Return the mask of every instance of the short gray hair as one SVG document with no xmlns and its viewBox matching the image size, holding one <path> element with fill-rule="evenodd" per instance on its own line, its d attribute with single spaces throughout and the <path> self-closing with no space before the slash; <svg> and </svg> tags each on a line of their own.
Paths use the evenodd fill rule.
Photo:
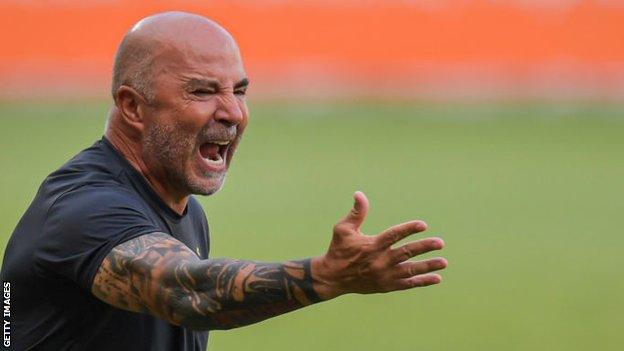
<svg viewBox="0 0 624 351">
<path fill-rule="evenodd" d="M 152 86 L 153 80 L 153 66 L 154 60 L 152 50 L 153 46 L 146 43 L 139 43 L 129 35 L 126 35 L 121 42 L 115 56 L 111 89 L 111 93 L 114 100 L 118 88 L 123 85 L 131 87 L 144 96 L 147 101 L 151 103 L 155 98 Z"/>
</svg>

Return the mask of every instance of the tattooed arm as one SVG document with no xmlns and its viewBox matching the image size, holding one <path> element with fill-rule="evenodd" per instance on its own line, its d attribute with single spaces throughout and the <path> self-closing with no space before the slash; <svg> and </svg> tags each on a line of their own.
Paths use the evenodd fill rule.
<svg viewBox="0 0 624 351">
<path fill-rule="evenodd" d="M 394 291 L 439 283 L 441 278 L 436 274 L 425 274 L 446 267 L 446 260 L 439 258 L 417 261 L 409 261 L 414 256 L 444 247 L 442 240 L 437 238 L 422 239 L 394 248 L 390 247 L 409 235 L 426 230 L 426 224 L 421 221 L 411 221 L 390 228 L 376 236 L 363 235 L 359 229 L 367 213 L 368 203 L 363 193 L 356 193 L 354 209 L 334 227 L 334 234 L 328 253 L 319 257 L 282 263 L 263 263 L 243 260 L 217 259 L 200 260 L 189 248 L 169 235 L 162 233 L 147 234 L 118 245 L 104 259 L 94 280 L 92 291 L 96 297 L 116 307 L 132 311 L 150 313 L 175 324 L 200 329 L 227 329 L 250 324 L 347 293 L 370 293 Z"/>
<path fill-rule="evenodd" d="M 151 313 L 173 323 L 200 329 L 226 329 L 246 325 L 320 301 L 312 286 L 310 271 L 310 259 L 279 264 L 225 259 L 200 260 L 187 246 L 167 234 L 155 233 L 135 238 L 115 247 L 103 262 L 95 278 L 92 290 L 95 296 L 117 307 L 133 311 Z"/>
</svg>

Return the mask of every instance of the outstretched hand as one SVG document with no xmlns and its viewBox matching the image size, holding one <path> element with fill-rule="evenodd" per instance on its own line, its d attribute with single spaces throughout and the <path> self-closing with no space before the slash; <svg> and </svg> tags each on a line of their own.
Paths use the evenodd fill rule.
<svg viewBox="0 0 624 351">
<path fill-rule="evenodd" d="M 315 281 L 315 288 L 322 299 L 330 299 L 346 293 L 355 293 L 366 294 L 408 289 L 440 283 L 442 277 L 431 272 L 443 269 L 448 265 L 444 258 L 435 258 L 413 262 L 410 258 L 435 250 L 441 250 L 444 246 L 442 239 L 433 237 L 415 241 L 393 248 L 396 243 L 413 234 L 425 231 L 428 227 L 424 221 L 414 220 L 393 226 L 374 236 L 365 235 L 359 230 L 367 215 L 369 204 L 365 194 L 357 191 L 354 195 L 355 204 L 346 217 L 334 225 L 332 241 L 327 253 L 312 260 L 312 274 Z"/>
</svg>

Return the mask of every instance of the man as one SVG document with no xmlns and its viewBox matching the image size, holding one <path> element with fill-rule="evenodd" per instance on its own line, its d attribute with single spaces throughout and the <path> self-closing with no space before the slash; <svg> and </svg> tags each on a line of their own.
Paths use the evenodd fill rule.
<svg viewBox="0 0 624 351">
<path fill-rule="evenodd" d="M 245 96 L 248 82 L 236 43 L 228 32 L 212 21 L 197 15 L 176 12 L 153 15 L 137 23 L 124 37 L 116 55 L 112 88 L 113 102 L 104 137 L 48 177 L 15 230 L 5 252 L 1 278 L 11 286 L 11 348 L 18 350 L 205 350 L 209 330 L 243 326 L 345 294 L 386 292 L 440 283 L 440 275 L 429 273 L 446 267 L 446 260 L 439 258 L 411 262 L 411 257 L 444 247 L 441 238 L 424 239 L 393 248 L 404 237 L 427 229 L 423 221 L 412 221 L 395 226 L 375 236 L 364 236 L 359 229 L 369 209 L 365 194 L 356 191 L 354 208 L 334 227 L 333 238 L 326 254 L 313 258 L 280 263 L 267 263 L 228 259 L 208 259 L 208 226 L 201 207 L 191 194 L 211 195 L 220 189 L 248 120 Z"/>
</svg>

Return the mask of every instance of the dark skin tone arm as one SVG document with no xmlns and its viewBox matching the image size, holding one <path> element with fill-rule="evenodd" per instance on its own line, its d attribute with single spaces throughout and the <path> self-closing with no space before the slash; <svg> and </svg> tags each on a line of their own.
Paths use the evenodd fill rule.
<svg viewBox="0 0 624 351">
<path fill-rule="evenodd" d="M 390 228 L 375 236 L 363 235 L 359 229 L 369 209 L 365 194 L 357 192 L 355 196 L 355 205 L 348 215 L 335 225 L 332 241 L 326 254 L 315 258 L 279 263 L 266 263 L 229 259 L 216 259 L 200 260 L 187 246 L 165 233 L 146 234 L 116 246 L 104 260 L 94 280 L 92 291 L 95 296 L 113 306 L 131 311 L 149 313 L 175 324 L 197 329 L 228 329 L 247 325 L 347 293 L 376 293 L 407 289 L 440 283 L 440 275 L 429 273 L 446 267 L 446 260 L 438 258 L 412 262 L 412 257 L 444 247 L 440 238 L 426 238 L 393 248 L 394 244 L 412 234 L 424 231 L 427 225 L 421 221 L 411 221 Z"/>
</svg>

